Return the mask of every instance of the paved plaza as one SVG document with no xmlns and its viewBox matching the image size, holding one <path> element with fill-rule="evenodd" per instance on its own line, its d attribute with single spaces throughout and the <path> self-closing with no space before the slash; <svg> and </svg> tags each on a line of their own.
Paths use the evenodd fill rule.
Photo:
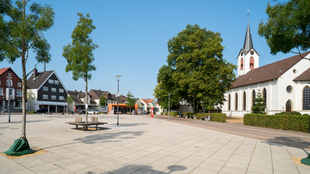
<svg viewBox="0 0 310 174">
<path fill-rule="evenodd" d="M 116 115 L 99 115 L 99 121 L 107 121 L 109 125 L 101 125 L 98 131 L 88 131 L 76 130 L 75 126 L 64 123 L 75 120 L 73 116 L 49 115 L 27 115 L 27 138 L 31 147 L 37 147 L 47 151 L 47 153 L 40 154 L 11 160 L 0 154 L 0 173 L 20 173 L 24 174 L 33 173 L 55 174 L 72 173 L 99 173 L 128 174 L 160 173 L 167 174 L 174 173 L 211 174 L 219 173 L 223 174 L 244 173 L 257 174 L 261 173 L 272 174 L 310 174 L 310 166 L 295 164 L 291 157 L 305 158 L 308 152 L 302 149 L 290 147 L 212 130 L 173 122 L 166 120 L 151 118 L 147 116 L 120 115 L 120 126 L 116 125 Z M 5 152 L 20 135 L 21 115 L 11 115 L 11 123 L 7 122 L 8 115 L 0 115 L 0 152 Z"/>
</svg>

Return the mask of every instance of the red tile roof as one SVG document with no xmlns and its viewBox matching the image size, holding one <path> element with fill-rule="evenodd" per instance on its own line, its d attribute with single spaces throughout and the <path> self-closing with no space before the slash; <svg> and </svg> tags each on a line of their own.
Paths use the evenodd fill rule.
<svg viewBox="0 0 310 174">
<path fill-rule="evenodd" d="M 0 71 L 0 75 L 1 75 L 9 69 L 11 69 L 9 67 L 7 68 L 1 68 Z"/>
<path fill-rule="evenodd" d="M 290 68 L 294 65 L 301 60 L 300 55 L 296 55 L 291 57 L 269 64 L 255 69 L 253 69 L 246 74 L 238 77 L 235 82 L 232 83 L 232 88 L 235 88 L 252 84 L 264 82 L 272 80 L 277 79 L 283 74 Z M 309 50 L 308 52 L 302 53 L 303 57 L 309 54 L 310 52 Z"/>
<path fill-rule="evenodd" d="M 141 99 L 142 101 L 148 105 L 148 104 L 152 103 L 154 99 Z"/>
<path fill-rule="evenodd" d="M 294 81 L 310 81 L 310 68 L 309 68 L 300 75 L 293 80 Z"/>
</svg>

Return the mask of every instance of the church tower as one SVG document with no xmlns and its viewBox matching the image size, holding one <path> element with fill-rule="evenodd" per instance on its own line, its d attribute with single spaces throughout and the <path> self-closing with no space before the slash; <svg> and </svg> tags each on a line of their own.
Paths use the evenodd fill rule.
<svg viewBox="0 0 310 174">
<path fill-rule="evenodd" d="M 238 60 L 237 77 L 238 77 L 245 74 L 251 70 L 256 68 L 259 67 L 259 55 L 256 51 L 253 46 L 253 43 L 251 35 L 250 27 L 249 22 L 249 18 L 248 21 L 245 38 L 243 48 L 241 49 L 237 58 Z"/>
</svg>

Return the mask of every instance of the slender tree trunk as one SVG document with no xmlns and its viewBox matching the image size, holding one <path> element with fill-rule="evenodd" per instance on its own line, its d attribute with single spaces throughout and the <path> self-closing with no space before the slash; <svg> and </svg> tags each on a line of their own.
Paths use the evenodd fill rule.
<svg viewBox="0 0 310 174">
<path fill-rule="evenodd" d="M 88 94 L 87 89 L 88 91 L 87 84 L 87 77 L 85 80 L 86 84 L 85 88 L 86 90 L 85 89 L 86 99 L 86 103 L 87 107 L 85 107 L 85 113 L 86 119 L 86 123 L 88 123 L 88 115 L 87 110 L 88 112 Z"/>
<path fill-rule="evenodd" d="M 197 97 L 193 96 L 193 113 L 196 113 L 196 98 Z"/>
<path fill-rule="evenodd" d="M 206 102 L 202 101 L 202 110 L 204 114 L 205 112 L 205 103 Z"/>
</svg>

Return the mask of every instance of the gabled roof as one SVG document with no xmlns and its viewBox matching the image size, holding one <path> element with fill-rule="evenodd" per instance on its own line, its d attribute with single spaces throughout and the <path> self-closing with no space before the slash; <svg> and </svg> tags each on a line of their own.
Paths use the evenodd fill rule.
<svg viewBox="0 0 310 174">
<path fill-rule="evenodd" d="M 1 75 L 9 69 L 11 68 L 9 67 L 7 68 L 1 68 L 0 71 L 0 75 Z"/>
<path fill-rule="evenodd" d="M 144 103 L 148 105 L 149 104 L 150 104 L 155 100 L 153 99 L 141 99 Z"/>
<path fill-rule="evenodd" d="M 91 89 L 89 92 L 90 95 L 92 95 L 92 98 L 95 99 L 100 99 L 101 95 L 103 95 L 105 96 L 111 93 L 107 91 L 101 91 L 100 89 L 98 90 Z"/>
<path fill-rule="evenodd" d="M 309 68 L 297 77 L 294 79 L 292 80 L 295 81 L 310 81 L 310 68 Z"/>
<path fill-rule="evenodd" d="M 232 88 L 234 88 L 248 85 L 263 82 L 272 80 L 277 79 L 283 74 L 290 68 L 295 65 L 295 64 L 301 60 L 300 55 L 297 55 L 290 57 L 267 65 L 250 70 L 247 74 L 238 77 L 235 82 L 232 83 Z M 310 53 L 310 51 L 304 53 L 301 53 L 302 57 L 304 57 Z"/>
<path fill-rule="evenodd" d="M 247 52 L 251 49 L 253 48 L 253 43 L 252 39 L 251 34 L 249 23 L 248 21 L 247 27 L 246 34 L 244 42 L 243 49 L 246 53 Z"/>
<path fill-rule="evenodd" d="M 68 89 L 68 94 L 73 98 L 75 103 L 82 103 L 84 102 L 80 99 L 79 92 L 75 91 L 69 91 Z"/>
<path fill-rule="evenodd" d="M 37 89 L 51 76 L 54 71 L 46 71 L 44 72 L 38 72 L 38 74 L 35 79 L 33 76 L 30 76 L 27 81 L 27 86 L 31 89 Z"/>
</svg>

